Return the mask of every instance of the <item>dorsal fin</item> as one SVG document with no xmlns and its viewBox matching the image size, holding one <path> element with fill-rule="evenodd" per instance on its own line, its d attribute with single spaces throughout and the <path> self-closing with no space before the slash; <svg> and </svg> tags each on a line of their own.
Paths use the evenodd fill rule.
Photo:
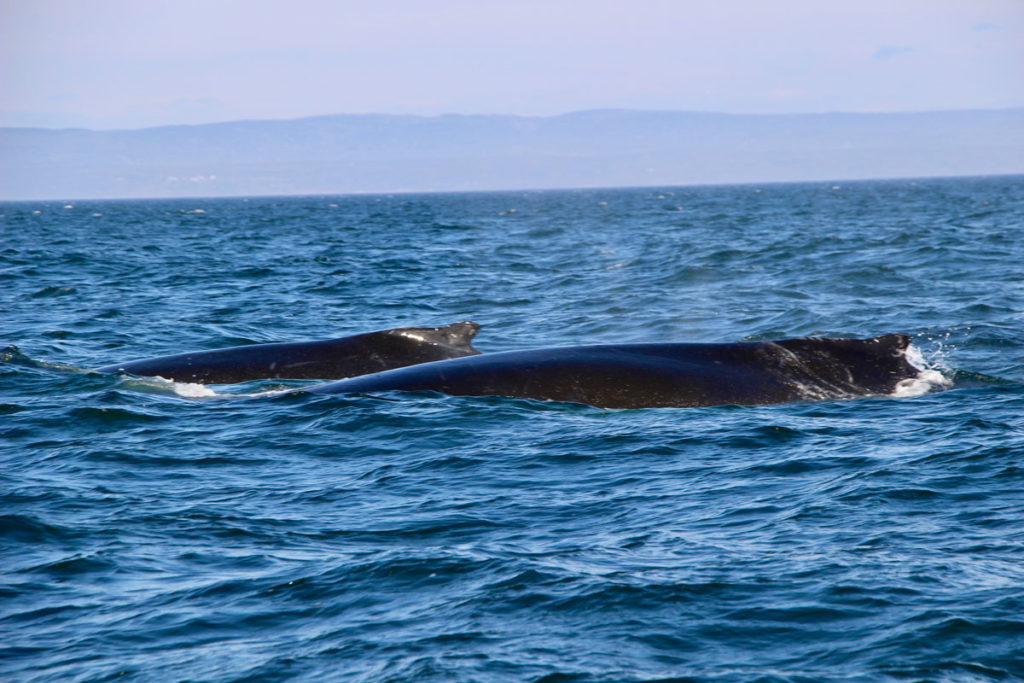
<svg viewBox="0 0 1024 683">
<path fill-rule="evenodd" d="M 798 355 L 786 369 L 791 373 L 804 372 L 817 383 L 823 381 L 830 387 L 850 387 L 851 392 L 859 389 L 877 393 L 891 393 L 898 381 L 917 377 L 921 371 L 908 361 L 906 352 L 911 342 L 910 336 L 902 334 L 887 334 L 881 336 L 865 339 L 825 338 L 812 337 L 774 342 L 777 346 L 784 348 Z"/>
<path fill-rule="evenodd" d="M 906 352 L 911 343 L 911 338 L 905 334 L 894 333 L 880 336 L 869 340 L 887 347 L 891 348 L 894 353 Z"/>
<path fill-rule="evenodd" d="M 453 347 L 466 349 L 474 353 L 479 353 L 472 347 L 471 342 L 480 329 L 480 325 L 471 321 L 461 321 L 440 327 L 428 328 L 400 328 L 389 331 L 390 333 L 415 339 L 419 341 L 434 343 Z"/>
</svg>

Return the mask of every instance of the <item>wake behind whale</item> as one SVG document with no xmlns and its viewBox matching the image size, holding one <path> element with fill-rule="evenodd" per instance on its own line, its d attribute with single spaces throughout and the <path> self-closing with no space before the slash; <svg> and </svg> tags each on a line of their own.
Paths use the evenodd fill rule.
<svg viewBox="0 0 1024 683">
<path fill-rule="evenodd" d="M 878 394 L 891 394 L 921 376 L 922 371 L 907 360 L 910 338 L 898 333 L 867 339 L 806 338 L 725 344 L 640 344 L 564 347 L 495 353 L 440 361 L 347 379 L 309 389 L 320 394 L 369 393 L 388 391 L 429 391 L 462 396 L 490 395 L 580 403 L 602 408 L 698 407 L 727 404 L 760 405 L 796 401 L 841 399 Z"/>
</svg>

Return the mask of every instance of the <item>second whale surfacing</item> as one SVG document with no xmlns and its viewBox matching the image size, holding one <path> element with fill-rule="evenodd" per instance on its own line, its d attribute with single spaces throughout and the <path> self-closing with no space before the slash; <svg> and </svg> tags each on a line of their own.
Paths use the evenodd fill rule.
<svg viewBox="0 0 1024 683">
<path fill-rule="evenodd" d="M 797 401 L 837 399 L 878 394 L 891 394 L 905 381 L 917 378 L 922 373 L 905 358 L 911 339 L 900 333 L 865 339 L 806 338 L 724 344 L 637 344 L 564 347 L 495 353 L 441 361 L 352 378 L 313 387 L 307 391 L 324 394 L 371 393 L 389 391 L 430 391 L 459 396 L 500 396 L 580 403 L 602 408 L 698 407 L 727 404 L 758 405 Z"/>
<path fill-rule="evenodd" d="M 126 372 L 134 375 L 156 377 L 182 382 L 209 384 L 226 384 L 261 379 L 337 379 L 378 372 L 410 365 L 480 354 L 470 343 L 480 328 L 476 322 L 464 321 L 441 327 L 416 327 L 391 329 L 328 340 L 304 342 L 257 344 L 179 354 L 106 366 L 95 370 L 102 373 Z"/>
</svg>

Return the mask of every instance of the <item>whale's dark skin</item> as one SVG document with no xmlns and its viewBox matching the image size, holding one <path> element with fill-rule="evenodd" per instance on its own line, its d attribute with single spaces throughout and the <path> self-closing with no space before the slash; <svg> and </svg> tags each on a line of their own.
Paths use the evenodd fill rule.
<svg viewBox="0 0 1024 683">
<path fill-rule="evenodd" d="M 314 387 L 308 390 L 320 394 L 369 393 L 388 391 L 431 391 L 460 396 L 491 395 L 581 403 L 602 408 L 694 407 L 727 404 L 754 405 L 892 393 L 901 381 L 918 377 L 919 371 L 906 360 L 905 353 L 911 339 L 904 335 L 892 334 L 870 339 L 808 338 L 723 344 L 641 344 L 582 346 L 504 352 L 448 360 L 352 378 Z"/>
<path fill-rule="evenodd" d="M 259 344 L 180 354 L 105 366 L 96 371 L 103 373 L 125 372 L 141 376 L 157 376 L 180 382 L 211 384 L 223 384 L 274 378 L 331 380 L 383 371 L 410 365 L 480 354 L 470 343 L 480 328 L 475 322 L 464 321 L 437 328 L 397 328 L 335 339 L 306 342 Z"/>
</svg>

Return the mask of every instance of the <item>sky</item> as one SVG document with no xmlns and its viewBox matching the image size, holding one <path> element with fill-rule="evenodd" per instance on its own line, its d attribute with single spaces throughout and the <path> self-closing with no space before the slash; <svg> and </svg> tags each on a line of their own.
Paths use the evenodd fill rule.
<svg viewBox="0 0 1024 683">
<path fill-rule="evenodd" d="M 601 108 L 710 111 L 736 113 L 885 112 L 1024 107 L 1024 0 L 672 0 L 127 0 L 0 0 L 0 125 L 113 129 L 251 119 L 280 119 L 340 113 L 549 115 Z"/>
</svg>

